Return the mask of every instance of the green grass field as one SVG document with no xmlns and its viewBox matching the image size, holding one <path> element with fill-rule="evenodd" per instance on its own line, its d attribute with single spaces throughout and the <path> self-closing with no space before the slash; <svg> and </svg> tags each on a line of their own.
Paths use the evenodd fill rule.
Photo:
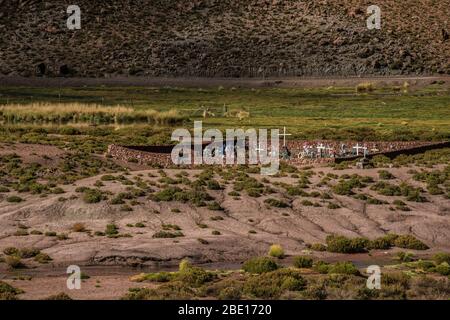
<svg viewBox="0 0 450 320">
<path fill-rule="evenodd" d="M 0 105 L 43 103 L 67 103 L 96 104 L 102 106 L 121 106 L 131 108 L 137 112 L 148 110 L 162 111 L 177 110 L 180 115 L 188 119 L 181 126 L 192 129 L 192 120 L 203 119 L 204 127 L 227 128 L 247 128 L 251 127 L 280 128 L 284 126 L 296 138 L 323 139 L 388 140 L 450 140 L 450 91 L 437 84 L 422 89 L 406 91 L 401 87 L 380 88 L 364 93 L 358 93 L 353 87 L 343 88 L 288 89 L 274 88 L 258 89 L 236 88 L 194 89 L 169 87 L 165 88 L 116 87 L 52 88 L 24 88 L 12 87 L 0 88 Z M 71 136 L 70 141 L 78 139 L 95 140 L 102 135 L 102 146 L 111 141 L 126 141 L 139 144 L 167 142 L 174 127 L 140 124 L 121 126 L 103 126 L 92 129 L 92 123 L 55 125 L 41 124 L 24 120 L 14 124 L 4 124 L 2 130 L 2 140 L 10 140 L 5 136 L 12 135 L 26 141 L 33 140 L 40 135 L 46 134 L 44 141 L 51 140 L 48 136 L 54 133 Z"/>
</svg>

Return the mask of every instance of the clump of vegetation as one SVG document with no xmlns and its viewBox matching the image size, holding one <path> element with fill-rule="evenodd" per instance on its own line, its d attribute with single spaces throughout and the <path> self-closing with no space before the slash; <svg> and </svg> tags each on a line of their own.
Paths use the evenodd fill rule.
<svg viewBox="0 0 450 320">
<path fill-rule="evenodd" d="M 313 265 L 313 259 L 309 257 L 299 256 L 298 256 L 294 258 L 294 266 L 298 268 L 311 268 Z"/>
<path fill-rule="evenodd" d="M 280 269 L 273 271 L 267 272 L 252 276 L 245 283 L 243 288 L 244 292 L 252 297 L 267 299 L 274 299 L 279 298 L 282 293 L 286 291 L 301 291 L 305 289 L 307 282 L 301 274 L 301 273 L 295 270 L 287 269 Z"/>
<path fill-rule="evenodd" d="M 24 199 L 18 196 L 11 196 L 6 198 L 6 201 L 10 203 L 19 203 L 24 201 Z"/>
<path fill-rule="evenodd" d="M 114 224 L 108 224 L 106 227 L 105 233 L 108 237 L 112 237 L 118 235 L 119 233 L 118 227 Z"/>
<path fill-rule="evenodd" d="M 173 231 L 175 232 L 167 231 L 159 231 L 152 235 L 153 238 L 173 238 L 182 237 L 185 235 L 180 231 Z"/>
<path fill-rule="evenodd" d="M 406 249 L 421 250 L 426 250 L 430 248 L 425 244 L 416 238 L 410 235 L 399 235 L 394 241 L 394 245 L 397 247 Z"/>
<path fill-rule="evenodd" d="M 269 206 L 273 207 L 282 208 L 286 208 L 291 206 L 287 203 L 283 201 L 271 198 L 264 200 L 265 204 L 266 202 Z"/>
<path fill-rule="evenodd" d="M 269 258 L 265 257 L 257 257 L 246 261 L 243 265 L 243 269 L 245 272 L 261 274 L 262 273 L 273 271 L 277 269 L 278 269 L 278 264 L 273 260 Z"/>
<path fill-rule="evenodd" d="M 276 244 L 275 244 L 271 246 L 268 253 L 269 255 L 269 256 L 281 259 L 282 258 L 283 258 L 285 254 L 283 249 L 280 245 Z"/>
<path fill-rule="evenodd" d="M 18 299 L 17 296 L 18 295 L 24 292 L 25 291 L 16 288 L 6 283 L 7 282 L 0 281 L 0 300 L 16 300 Z"/>
<path fill-rule="evenodd" d="M 326 238 L 327 250 L 331 252 L 340 253 L 354 253 L 365 252 L 367 247 L 369 243 L 369 239 L 357 238 L 349 239 L 345 237 L 335 235 L 331 235 Z"/>
<path fill-rule="evenodd" d="M 379 177 L 380 179 L 385 180 L 390 180 L 395 179 L 395 176 L 393 174 L 386 170 L 380 170 L 379 172 L 378 170 Z"/>
</svg>

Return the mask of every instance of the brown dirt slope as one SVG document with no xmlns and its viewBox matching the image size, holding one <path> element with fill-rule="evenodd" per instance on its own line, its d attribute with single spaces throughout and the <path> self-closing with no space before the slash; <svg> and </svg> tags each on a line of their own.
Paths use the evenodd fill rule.
<svg viewBox="0 0 450 320">
<path fill-rule="evenodd" d="M 239 0 L 148 1 L 144 0 L 76 1 L 82 10 L 82 30 L 68 31 L 66 25 L 68 0 L 45 1 L 41 0 L 0 0 L 0 74 L 28 76 L 39 75 L 115 76 L 124 75 L 151 76 L 203 76 L 212 77 L 380 75 L 450 73 L 450 45 L 449 0 L 437 1 L 432 0 L 410 1 L 381 0 L 376 3 L 382 8 L 382 30 L 370 30 L 366 28 L 366 9 L 373 2 L 364 0 L 329 1 Z"/>
</svg>

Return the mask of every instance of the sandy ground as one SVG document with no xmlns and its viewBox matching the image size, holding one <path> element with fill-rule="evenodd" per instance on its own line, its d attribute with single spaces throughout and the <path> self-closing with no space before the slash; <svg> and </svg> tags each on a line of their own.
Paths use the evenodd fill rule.
<svg viewBox="0 0 450 320">
<path fill-rule="evenodd" d="M 164 270 L 175 268 L 182 258 L 189 258 L 193 263 L 220 269 L 238 269 L 241 262 L 253 256 L 265 255 L 270 245 L 276 243 L 281 245 L 288 256 L 311 253 L 306 249 L 306 244 L 324 242 L 327 235 L 335 233 L 349 237 L 361 237 L 375 238 L 390 232 L 398 234 L 413 234 L 432 248 L 416 254 L 428 256 L 437 251 L 450 251 L 450 201 L 441 196 L 426 195 L 430 201 L 425 203 L 407 202 L 410 212 L 389 210 L 389 205 L 365 205 L 352 197 L 333 195 L 333 202 L 340 204 L 341 208 L 334 210 L 325 207 L 307 207 L 301 204 L 302 197 L 295 197 L 291 208 L 269 208 L 263 201 L 268 198 L 284 198 L 281 192 L 259 198 L 251 198 L 241 191 L 241 198 L 237 200 L 227 194 L 233 189 L 233 183 L 225 184 L 225 190 L 209 191 L 225 210 L 216 211 L 177 202 L 155 202 L 145 197 L 138 198 L 139 204 L 130 212 L 121 211 L 119 205 L 111 205 L 108 200 L 95 204 L 85 204 L 82 199 L 68 199 L 72 196 L 81 196 L 75 190 L 79 186 L 92 187 L 100 176 L 78 181 L 74 184 L 62 186 L 66 193 L 43 198 L 38 195 L 20 194 L 27 201 L 13 204 L 4 200 L 6 194 L 0 194 L 0 253 L 6 247 L 29 248 L 34 247 L 50 255 L 53 260 L 49 265 L 42 265 L 29 259 L 25 261 L 26 268 L 19 269 L 18 273 L 11 273 L 4 263 L 0 263 L 0 278 L 11 280 L 19 275 L 32 275 L 32 280 L 15 280 L 16 286 L 26 291 L 24 298 L 39 299 L 65 290 L 66 267 L 73 264 L 88 268 L 91 278 L 84 283 L 86 288 L 83 292 L 69 292 L 74 298 L 97 299 L 111 299 L 119 297 L 136 284 L 129 281 L 129 276 L 147 270 Z M 326 253 L 313 253 L 318 258 L 332 261 L 341 260 L 350 260 L 362 267 L 378 261 L 382 264 L 390 262 L 397 249 L 386 252 L 379 252 L 374 255 L 353 255 L 349 256 Z M 43 152 L 51 155 L 56 162 L 48 165 L 55 165 L 62 152 L 58 148 L 28 145 L 15 145 L 13 149 L 0 147 L 0 154 L 9 153 L 13 150 L 20 155 L 30 155 L 29 161 L 41 161 Z M 319 172 L 332 172 L 339 175 L 356 173 L 378 179 L 378 169 L 357 170 L 349 169 L 336 171 L 328 167 L 317 167 L 312 169 L 317 173 L 310 180 L 313 186 L 308 192 L 325 190 L 314 185 L 320 181 Z M 63 240 L 43 235 L 14 236 L 19 224 L 27 226 L 28 230 L 51 231 L 68 234 L 69 239 Z M 163 224 L 179 225 L 185 237 L 156 239 L 151 236 L 162 230 Z M 425 186 L 412 180 L 407 172 L 411 167 L 388 169 L 397 178 L 389 182 L 398 184 L 404 181 L 416 186 Z M 95 231 L 103 231 L 110 222 L 116 224 L 121 234 L 132 235 L 117 239 L 93 235 Z M 157 170 L 131 171 L 127 178 L 131 180 L 139 176 L 145 181 L 156 181 L 160 178 Z M 126 186 L 116 181 L 105 181 L 102 190 L 117 194 L 126 190 Z M 299 179 L 288 177 L 277 178 L 271 177 L 271 187 L 276 188 L 273 182 L 295 183 Z M 390 202 L 400 197 L 384 197 L 368 189 L 359 191 Z M 76 223 L 83 223 L 90 232 L 72 232 L 71 227 Z M 199 170 L 189 170 L 189 177 L 192 181 Z M 141 228 L 127 226 L 139 222 L 144 223 L 145 227 Z M 164 170 L 172 177 L 181 170 Z M 62 196 L 69 200 L 62 202 L 57 199 Z M 221 235 L 212 235 L 213 230 L 219 231 Z M 198 224 L 206 224 L 208 228 L 200 228 Z M 198 239 L 206 240 L 209 244 L 202 244 Z M 310 198 L 311 201 L 322 201 Z"/>
</svg>

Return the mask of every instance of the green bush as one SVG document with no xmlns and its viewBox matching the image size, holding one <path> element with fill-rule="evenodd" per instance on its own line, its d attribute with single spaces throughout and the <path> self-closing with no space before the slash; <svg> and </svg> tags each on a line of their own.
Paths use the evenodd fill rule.
<svg viewBox="0 0 450 320">
<path fill-rule="evenodd" d="M 300 256 L 298 256 L 294 258 L 294 266 L 298 268 L 311 268 L 313 265 L 313 259 L 308 257 Z"/>
<path fill-rule="evenodd" d="M 356 275 L 360 275 L 359 271 L 353 263 L 349 262 L 337 262 L 337 263 L 329 265 L 328 269 L 328 273 L 331 274 L 339 274 Z"/>
<path fill-rule="evenodd" d="M 280 259 L 284 257 L 284 251 L 282 247 L 279 245 L 275 244 L 271 246 L 268 253 L 270 257 L 280 258 Z"/>
<path fill-rule="evenodd" d="M 450 275 L 450 265 L 446 262 L 444 262 L 436 266 L 435 271 L 436 269 L 436 272 L 442 275 L 446 276 Z"/>
<path fill-rule="evenodd" d="M 271 198 L 267 199 L 264 202 L 272 207 L 282 208 L 286 208 L 291 206 L 287 203 L 280 200 L 275 199 Z"/>
<path fill-rule="evenodd" d="M 327 274 L 329 270 L 330 264 L 327 263 L 323 261 L 315 261 L 317 262 L 313 263 L 313 270 L 319 273 L 323 274 Z"/>
<path fill-rule="evenodd" d="M 204 270 L 204 269 L 197 267 L 192 266 L 188 268 L 183 269 L 185 270 L 179 272 L 177 278 L 185 284 L 191 287 L 199 287 L 208 282 L 212 281 L 217 277 L 212 273 Z"/>
<path fill-rule="evenodd" d="M 105 234 L 108 236 L 113 236 L 118 234 L 119 233 L 118 228 L 115 224 L 108 224 L 106 227 Z"/>
<path fill-rule="evenodd" d="M 160 231 L 153 234 L 152 238 L 172 238 L 183 237 L 184 235 L 182 232 L 178 231 L 173 232 L 165 231 Z"/>
<path fill-rule="evenodd" d="M 446 253 L 438 253 L 433 256 L 433 261 L 437 264 L 435 265 L 439 265 L 445 262 L 449 264 L 450 264 L 450 254 Z"/>
<path fill-rule="evenodd" d="M 88 189 L 84 191 L 83 197 L 83 201 L 88 204 L 97 203 L 101 202 L 104 198 L 104 197 L 101 191 L 97 189 Z"/>
<path fill-rule="evenodd" d="M 255 273 L 259 274 L 273 271 L 279 268 L 276 262 L 269 258 L 265 257 L 257 257 L 247 260 L 243 265 L 243 270 L 246 272 L 251 273 Z"/>
<path fill-rule="evenodd" d="M 327 249 L 329 252 L 340 253 L 358 253 L 365 252 L 370 240 L 359 238 L 349 239 L 343 236 L 329 235 L 326 239 Z"/>
<path fill-rule="evenodd" d="M 395 179 L 395 176 L 391 173 L 388 171 L 384 170 L 380 170 L 379 172 L 378 170 L 379 178 L 383 180 L 388 180 Z"/>
<path fill-rule="evenodd" d="M 36 261 L 42 264 L 45 264 L 51 261 L 52 260 L 50 256 L 48 254 L 40 252 L 40 253 L 35 256 L 34 259 Z"/>
<path fill-rule="evenodd" d="M 281 294 L 287 291 L 301 291 L 305 289 L 307 283 L 301 274 L 301 273 L 295 270 L 287 269 L 281 269 L 250 277 L 244 284 L 244 292 L 252 297 L 264 299 L 274 299 L 279 298 Z"/>
<path fill-rule="evenodd" d="M 221 207 L 220 204 L 215 201 L 207 205 L 207 207 L 209 210 L 216 211 L 222 211 L 225 209 Z"/>
<path fill-rule="evenodd" d="M 426 250 L 430 248 L 425 244 L 416 238 L 410 235 L 400 235 L 395 239 L 394 243 L 396 247 L 407 249 L 418 250 Z"/>
<path fill-rule="evenodd" d="M 24 201 L 21 197 L 17 196 L 9 196 L 11 197 L 7 197 L 6 200 L 7 202 L 14 203 L 19 203 L 23 201 Z"/>
<path fill-rule="evenodd" d="M 311 244 L 310 249 L 315 251 L 322 252 L 327 251 L 327 247 L 324 245 L 320 243 L 313 243 L 315 244 Z"/>
</svg>

